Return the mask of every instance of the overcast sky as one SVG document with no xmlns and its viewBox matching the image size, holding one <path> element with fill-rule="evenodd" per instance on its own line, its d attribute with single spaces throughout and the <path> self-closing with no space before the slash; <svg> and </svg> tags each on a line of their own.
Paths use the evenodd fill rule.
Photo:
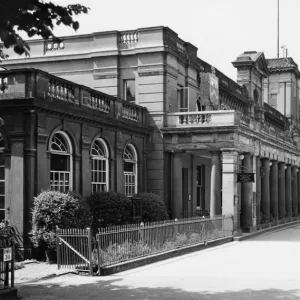
<svg viewBox="0 0 300 300">
<path fill-rule="evenodd" d="M 77 17 L 80 27 L 77 34 L 82 34 L 101 31 L 118 30 L 128 30 L 151 26 L 167 26 L 179 34 L 180 38 L 193 44 L 198 48 L 198 57 L 213 65 L 232 79 L 236 80 L 236 70 L 231 63 L 241 52 L 251 50 L 264 51 L 266 58 L 276 58 L 277 54 L 277 0 L 185 0 L 181 1 L 175 0 L 152 0 L 148 1 L 140 0 L 108 0 L 104 1 L 96 0 L 77 0 L 77 2 L 90 7 L 89 15 Z M 288 49 L 288 56 L 293 57 L 296 63 L 300 63 L 300 44 L 298 35 L 300 6 L 300 0 L 280 0 L 280 45 L 286 45 Z M 63 27 L 54 32 L 59 36 L 76 34 L 73 30 Z M 72 4 L 73 0 L 53 0 L 53 2 L 63 5 Z M 283 51 L 280 47 L 280 57 Z"/>
</svg>

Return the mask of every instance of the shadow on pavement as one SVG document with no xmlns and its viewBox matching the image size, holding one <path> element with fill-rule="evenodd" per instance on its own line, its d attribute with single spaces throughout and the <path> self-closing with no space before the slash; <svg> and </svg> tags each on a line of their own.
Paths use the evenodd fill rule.
<svg viewBox="0 0 300 300">
<path fill-rule="evenodd" d="M 78 276 L 74 275 L 67 278 L 55 278 L 55 283 L 53 280 L 22 284 L 18 286 L 20 299 L 41 300 L 45 299 L 50 300 L 56 300 L 60 299 L 69 300 L 77 299 L 84 300 L 110 300 L 114 299 L 123 300 L 131 299 L 146 300 L 159 299 L 186 300 L 211 299 L 230 300 L 241 299 L 245 300 L 260 299 L 266 300 L 271 299 L 284 299 L 291 300 L 300 299 L 300 290 L 295 290 L 285 291 L 277 289 L 253 290 L 215 292 L 197 291 L 196 290 L 201 290 L 201 282 L 196 286 L 190 287 L 190 290 L 185 290 L 168 287 L 132 287 L 124 284 L 122 279 L 107 280 L 97 277 L 83 279 Z M 85 281 L 90 281 L 90 283 L 84 284 L 80 284 Z M 159 286 L 159 282 L 156 284 Z"/>
</svg>

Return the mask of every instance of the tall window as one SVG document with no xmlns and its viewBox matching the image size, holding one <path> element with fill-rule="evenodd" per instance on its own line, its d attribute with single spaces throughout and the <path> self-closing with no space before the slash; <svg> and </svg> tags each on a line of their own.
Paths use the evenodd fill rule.
<svg viewBox="0 0 300 300">
<path fill-rule="evenodd" d="M 137 185 L 137 154 L 135 149 L 133 145 L 129 144 L 125 149 L 123 157 L 124 161 L 124 167 L 125 187 L 125 194 L 127 197 L 131 197 L 138 192 Z"/>
<path fill-rule="evenodd" d="M 2 135 L 0 133 L 0 221 L 4 219 L 5 219 L 5 169 L 4 150 L 4 143 Z"/>
<path fill-rule="evenodd" d="M 271 106 L 276 109 L 277 109 L 277 94 L 271 94 L 270 97 L 270 106 Z"/>
<path fill-rule="evenodd" d="M 92 192 L 105 191 L 107 191 L 109 182 L 108 181 L 109 176 L 108 161 L 108 149 L 105 143 L 102 139 L 97 139 L 93 144 L 91 151 L 92 159 L 92 183 L 91 181 L 92 188 Z"/>
<path fill-rule="evenodd" d="M 205 208 L 205 165 L 197 165 L 196 183 L 197 191 L 196 198 L 197 196 L 196 202 L 196 206 L 197 210 L 204 210 Z"/>
<path fill-rule="evenodd" d="M 59 130 L 56 134 L 54 134 L 50 142 L 51 161 L 50 164 L 50 188 L 53 190 L 64 192 L 72 191 L 72 149 L 70 140 L 66 133 Z"/>
<path fill-rule="evenodd" d="M 189 101 L 188 96 L 189 91 L 188 87 L 184 87 L 179 85 L 177 85 L 177 93 L 178 111 L 181 112 L 188 112 L 189 108 L 188 110 Z"/>
<path fill-rule="evenodd" d="M 124 80 L 123 84 L 124 88 L 124 99 L 130 102 L 135 102 L 136 93 L 135 86 L 135 81 L 134 79 L 132 80 Z"/>
</svg>

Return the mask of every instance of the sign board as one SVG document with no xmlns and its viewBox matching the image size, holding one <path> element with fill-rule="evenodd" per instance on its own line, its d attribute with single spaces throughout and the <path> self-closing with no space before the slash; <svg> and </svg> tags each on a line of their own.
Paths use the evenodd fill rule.
<svg viewBox="0 0 300 300">
<path fill-rule="evenodd" d="M 6 261 L 11 261 L 12 259 L 12 248 L 4 248 L 3 251 L 3 259 L 4 263 Z"/>
<path fill-rule="evenodd" d="M 237 182 L 245 183 L 246 182 L 255 182 L 254 177 L 254 173 L 237 173 Z"/>
<path fill-rule="evenodd" d="M 201 79 L 200 92 L 201 104 L 204 105 L 211 105 L 211 104 L 216 107 L 218 107 L 219 103 L 219 81 L 218 77 L 215 76 L 215 74 L 209 73 L 201 73 Z"/>
</svg>

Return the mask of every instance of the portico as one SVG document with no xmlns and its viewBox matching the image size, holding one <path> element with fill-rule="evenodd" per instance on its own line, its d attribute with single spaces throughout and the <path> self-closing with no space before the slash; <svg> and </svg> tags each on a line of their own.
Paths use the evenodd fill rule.
<svg viewBox="0 0 300 300">
<path fill-rule="evenodd" d="M 298 209 L 300 205 L 299 189 L 298 182 L 300 182 L 299 173 L 300 154 L 297 150 L 294 141 L 277 136 L 273 137 L 268 134 L 263 126 L 256 120 L 246 123 L 236 111 L 213 111 L 189 113 L 189 120 L 203 119 L 203 114 L 208 121 L 197 124 L 180 123 L 181 118 L 180 113 L 168 115 L 172 122 L 163 130 L 165 145 L 165 152 L 171 159 L 170 170 L 166 173 L 171 174 L 170 186 L 171 194 L 169 200 L 175 217 L 192 216 L 197 215 L 197 203 L 198 199 L 197 190 L 197 166 L 201 160 L 205 163 L 206 171 L 205 175 L 206 179 L 205 190 L 206 197 L 205 206 L 211 216 L 230 214 L 234 216 L 236 232 L 240 229 L 246 232 L 250 232 L 265 226 L 265 224 L 285 222 L 298 214 Z M 254 173 L 254 182 L 237 182 L 237 173 Z M 259 131 L 255 131 L 251 128 L 259 128 Z M 178 117 L 178 122 L 174 121 Z"/>
</svg>

